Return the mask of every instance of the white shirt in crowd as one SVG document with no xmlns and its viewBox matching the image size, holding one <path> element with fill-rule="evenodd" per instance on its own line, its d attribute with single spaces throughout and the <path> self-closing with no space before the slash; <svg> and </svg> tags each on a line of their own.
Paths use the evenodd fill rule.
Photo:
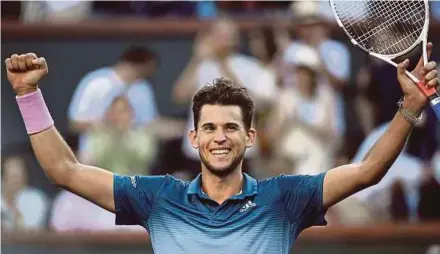
<svg viewBox="0 0 440 254">
<path fill-rule="evenodd" d="M 72 98 L 68 111 L 69 120 L 92 122 L 100 122 L 105 115 L 115 97 L 123 95 L 127 97 L 134 112 L 134 126 L 144 125 L 153 120 L 158 116 L 158 111 L 154 93 L 152 86 L 147 80 L 139 80 L 131 84 L 126 84 L 120 79 L 112 68 L 108 67 L 104 67 L 88 73 L 80 82 L 77 87 Z M 80 152 L 87 148 L 85 146 L 88 142 L 86 141 L 87 135 L 80 135 L 79 148 Z"/>
<path fill-rule="evenodd" d="M 48 212 L 49 206 L 49 200 L 43 191 L 32 187 L 26 187 L 20 191 L 15 200 L 15 205 L 17 209 L 21 216 L 22 222 L 25 229 L 44 229 Z M 6 203 L 2 195 L 1 204 L 2 218 L 3 228 L 14 228 L 13 222 L 16 218 L 10 207 Z"/>
<path fill-rule="evenodd" d="M 351 57 L 350 52 L 346 46 L 341 42 L 329 39 L 322 42 L 316 50 L 326 69 L 334 76 L 343 80 L 349 80 L 351 73 Z M 344 105 L 342 95 L 335 93 L 336 99 L 337 114 L 336 116 L 338 133 L 341 137 L 345 132 L 346 127 L 345 124 L 345 120 Z M 297 51 L 303 48 L 304 43 L 300 41 L 294 41 L 289 46 L 284 53 L 284 60 L 288 65 L 292 62 L 297 54 Z M 293 78 L 291 71 L 288 69 L 289 73 L 286 73 L 286 84 L 291 85 Z M 328 80 L 322 80 L 324 83 L 328 83 Z"/>
</svg>

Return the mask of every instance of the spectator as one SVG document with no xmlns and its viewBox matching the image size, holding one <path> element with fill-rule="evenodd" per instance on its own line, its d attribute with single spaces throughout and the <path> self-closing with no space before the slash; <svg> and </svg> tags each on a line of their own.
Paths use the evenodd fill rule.
<svg viewBox="0 0 440 254">
<path fill-rule="evenodd" d="M 117 63 L 112 66 L 104 67 L 100 68 L 89 73 L 81 80 L 74 94 L 69 108 L 68 115 L 71 129 L 80 134 L 79 145 L 79 152 L 85 149 L 85 145 L 87 141 L 86 131 L 103 120 L 108 109 L 114 99 L 118 96 L 125 95 L 133 108 L 133 124 L 136 126 L 146 125 L 158 120 L 158 112 L 152 85 L 144 79 L 150 76 L 155 72 L 157 64 L 157 57 L 152 51 L 143 47 L 134 46 L 127 49 Z"/>
<path fill-rule="evenodd" d="M 18 156 L 13 156 L 11 157 L 7 157 L 4 161 L 2 171 L 2 195 L 1 206 L 2 228 L 4 230 L 41 230 L 45 228 L 49 202 L 48 198 L 43 191 L 28 185 L 28 175 L 25 160 Z"/>
<path fill-rule="evenodd" d="M 406 222 L 410 221 L 409 212 L 410 210 L 407 201 L 405 193 L 405 188 L 403 182 L 399 180 L 397 180 L 392 183 L 391 188 L 391 197 L 390 212 L 392 220 L 396 222 Z"/>
<path fill-rule="evenodd" d="M 277 63 L 279 52 L 277 42 L 274 31 L 270 26 L 261 26 L 251 31 L 249 35 L 249 46 L 251 54 L 260 61 L 263 69 L 262 73 L 258 74 L 260 78 L 256 81 L 260 83 L 256 86 L 263 86 L 263 84 L 269 84 L 270 87 L 274 87 L 278 88 L 273 90 L 274 94 L 268 96 L 263 100 L 260 101 L 259 108 L 255 117 L 255 128 L 257 129 L 258 133 L 261 157 L 260 155 L 259 159 L 269 158 L 271 152 L 270 141 L 264 127 L 267 123 L 267 120 L 272 108 L 275 103 L 276 97 L 275 93 L 278 89 L 281 76 L 278 71 L 278 61 Z M 263 161 L 259 161 L 258 164 L 263 164 Z"/>
<path fill-rule="evenodd" d="M 252 97 L 256 100 L 257 107 L 261 101 L 274 94 L 275 89 L 274 84 L 264 83 L 258 83 L 259 74 L 263 72 L 263 69 L 256 59 L 238 53 L 239 32 L 235 23 L 229 19 L 223 18 L 214 22 L 208 31 L 200 33 L 196 40 L 193 55 L 184 70 L 175 84 L 173 93 L 174 101 L 178 103 L 188 103 L 191 97 L 197 88 L 219 77 L 225 77 L 234 81 L 248 88 Z M 187 170 L 191 171 L 193 175 L 197 174 L 199 166 L 197 150 L 192 147 L 187 136 L 185 136 L 183 142 L 182 150 L 188 160 Z M 250 167 L 248 159 L 258 152 L 255 147 L 246 151 L 244 166 L 244 170 L 248 171 Z M 194 127 L 193 117 L 190 111 L 187 124 L 187 132 Z"/>
<path fill-rule="evenodd" d="M 264 84 L 269 84 L 268 87 L 278 87 L 279 80 L 278 69 L 279 65 L 278 61 L 280 52 L 278 51 L 279 46 L 277 40 L 276 35 L 273 29 L 269 26 L 263 26 L 251 31 L 249 35 L 249 46 L 251 54 L 258 60 L 262 66 L 263 70 L 258 80 L 259 84 L 258 83 L 257 87 L 264 86 Z M 274 88 L 272 91 L 274 94 L 267 95 L 266 100 L 267 98 L 271 104 L 274 98 L 276 98 L 275 93 L 276 91 Z"/>
<path fill-rule="evenodd" d="M 328 20 L 325 18 L 324 9 L 320 8 L 320 5 L 318 1 L 298 1 L 292 3 L 292 8 L 295 19 L 296 31 L 298 36 L 297 40 L 294 40 L 284 53 L 288 60 L 290 53 L 294 55 L 300 44 L 306 44 L 313 47 L 318 51 L 324 66 L 324 72 L 329 81 L 329 84 L 338 90 L 345 85 L 350 77 L 351 69 L 351 59 L 350 52 L 344 44 L 330 38 L 330 30 Z"/>
<path fill-rule="evenodd" d="M 435 175 L 434 168 L 430 167 L 426 167 L 424 171 L 422 182 L 418 189 L 420 197 L 417 210 L 420 221 L 424 221 L 428 222 L 440 219 L 440 204 L 439 200 L 440 192 L 440 183 L 438 179 Z"/>
<path fill-rule="evenodd" d="M 263 86 L 258 88 L 258 77 L 255 75 L 262 72 L 262 68 L 259 62 L 254 58 L 238 53 L 239 31 L 234 21 L 226 18 L 221 18 L 214 22 L 208 31 L 202 31 L 196 39 L 193 54 L 189 62 L 177 81 L 174 86 L 173 95 L 174 101 L 178 103 L 188 103 L 191 97 L 198 87 L 219 77 L 226 77 L 250 89 L 253 96 L 258 101 L 274 93 L 274 87 L 269 84 L 260 84 Z"/>
<path fill-rule="evenodd" d="M 282 61 L 282 55 L 285 49 L 290 43 L 287 29 L 280 27 L 275 28 L 268 25 L 262 25 L 249 32 L 249 44 L 250 52 L 255 58 L 259 60 L 263 68 L 263 72 L 259 74 L 258 83 L 258 87 L 269 84 L 268 87 L 274 87 L 273 94 L 269 94 L 258 103 L 259 108 L 254 118 L 259 140 L 259 156 L 255 159 L 258 166 L 266 170 L 260 170 L 255 172 L 254 176 L 261 179 L 275 175 L 279 172 L 284 172 L 282 169 L 287 167 L 288 161 L 273 160 L 274 150 L 273 137 L 266 126 L 270 125 L 271 115 L 278 99 L 277 95 L 281 91 L 283 82 Z"/>
<path fill-rule="evenodd" d="M 349 80 L 351 72 L 351 56 L 349 51 L 343 43 L 330 39 L 330 32 L 328 20 L 325 9 L 320 7 L 319 1 L 297 1 L 292 3 L 292 8 L 295 19 L 296 31 L 298 38 L 294 40 L 286 50 L 285 55 L 286 65 L 293 64 L 289 62 L 300 48 L 301 44 L 305 44 L 314 48 L 318 52 L 323 64 L 323 69 L 322 82 L 328 84 L 335 90 L 337 98 L 337 117 L 336 117 L 339 135 L 343 136 L 346 130 L 345 109 L 345 105 L 342 91 L 344 90 Z M 290 72 L 287 73 L 287 83 L 289 80 L 289 76 Z"/>
<path fill-rule="evenodd" d="M 140 231 L 145 229 L 138 225 L 134 226 L 115 226 L 115 214 L 108 211 L 96 205 L 85 199 L 66 190 L 61 190 L 54 199 L 49 225 L 50 223 L 50 228 L 56 232 L 65 232 L 84 231 L 88 232 L 99 231 Z"/>
<path fill-rule="evenodd" d="M 105 119 L 101 124 L 91 129 L 88 133 L 87 143 L 82 151 L 80 155 L 80 160 L 86 163 L 110 170 L 115 173 L 123 175 L 129 175 L 142 174 L 146 175 L 150 174 L 150 168 L 154 161 L 157 150 L 157 142 L 153 134 L 145 127 L 133 127 L 133 110 L 126 97 L 122 96 L 118 96 L 113 100 Z"/>
<path fill-rule="evenodd" d="M 320 65 L 320 60 L 316 51 L 311 47 L 302 44 L 293 58 L 289 60 L 293 63 L 294 81 L 294 86 L 283 90 L 278 98 L 278 104 L 273 114 L 273 119 L 269 120 L 268 132 L 272 135 L 272 140 L 277 140 L 276 144 L 279 149 L 279 156 L 292 159 L 293 164 L 291 169 L 285 173 L 308 174 L 316 174 L 332 167 L 333 163 L 331 158 L 334 153 L 332 150 L 332 145 L 337 135 L 335 117 L 335 97 L 333 92 L 319 81 Z"/>
<path fill-rule="evenodd" d="M 22 1 L 21 16 L 21 20 L 26 23 L 43 22 L 65 22 L 78 21 L 82 20 L 87 19 L 91 16 L 92 12 L 92 3 L 88 1 L 80 1 L 78 0 L 62 1 L 44 0 L 42 1 Z"/>
</svg>

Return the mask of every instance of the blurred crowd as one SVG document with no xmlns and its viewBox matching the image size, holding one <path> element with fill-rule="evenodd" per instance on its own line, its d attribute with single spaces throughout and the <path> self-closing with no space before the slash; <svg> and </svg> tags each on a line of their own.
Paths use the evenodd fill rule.
<svg viewBox="0 0 440 254">
<path fill-rule="evenodd" d="M 225 77 L 247 87 L 256 104 L 256 112 L 253 124 L 258 133 L 257 143 L 245 154 L 244 171 L 259 179 L 280 174 L 316 174 L 343 164 L 360 161 L 383 133 L 397 110 L 397 102 L 402 95 L 396 79 L 394 67 L 371 58 L 364 58 L 360 69 L 353 69 L 352 58 L 348 45 L 331 37 L 330 26 L 334 22 L 327 2 L 259 2 L 255 1 L 221 2 L 142 2 L 132 1 L 104 2 L 82 1 L 57 2 L 41 1 L 37 2 L 21 2 L 16 15 L 9 11 L 10 15 L 1 17 L 29 22 L 60 17 L 80 19 L 86 16 L 127 15 L 216 18 L 209 29 L 199 32 L 194 41 L 192 55 L 183 71 L 176 79 L 171 96 L 174 102 L 188 106 L 188 118 L 184 120 L 163 116 L 158 113 L 156 99 L 149 79 L 160 66 L 166 66 L 151 49 L 138 46 L 129 47 L 115 64 L 92 70 L 80 79 L 67 112 L 71 131 L 78 135 L 79 145 L 75 152 L 81 162 L 101 167 L 119 174 L 171 174 L 188 181 L 199 173 L 200 167 L 198 152 L 191 147 L 186 133 L 194 126 L 190 108 L 192 96 L 198 88 L 218 77 Z M 327 217 L 330 224 L 354 225 L 390 222 L 415 222 L 440 220 L 440 150 L 438 146 L 438 123 L 431 109 L 427 107 L 422 121 L 416 126 L 403 152 L 380 183 L 349 198 L 329 210 Z M 43 230 L 67 231 L 74 230 L 139 230 L 141 227 L 114 227 L 114 215 L 67 191 L 61 191 L 52 199 L 36 186 L 29 186 L 26 162 L 19 156 L 2 157 L 2 217 L 3 229 Z M 292 16 L 292 27 L 282 28 L 265 25 L 242 35 L 234 20 L 218 14 L 260 15 L 265 12 Z M 243 38 L 247 43 L 250 54 L 240 53 L 238 45 Z"/>
</svg>

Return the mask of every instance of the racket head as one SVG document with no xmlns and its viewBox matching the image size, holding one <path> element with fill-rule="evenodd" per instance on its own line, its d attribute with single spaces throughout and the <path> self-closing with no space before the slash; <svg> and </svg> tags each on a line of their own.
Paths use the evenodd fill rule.
<svg viewBox="0 0 440 254">
<path fill-rule="evenodd" d="M 426 48 L 426 40 L 429 23 L 429 4 L 428 0 L 389 0 L 329 0 L 333 12 L 338 25 L 345 33 L 353 44 L 368 54 L 373 55 L 391 63 L 390 59 L 393 59 L 411 52 L 423 40 L 423 50 L 425 56 Z"/>
</svg>

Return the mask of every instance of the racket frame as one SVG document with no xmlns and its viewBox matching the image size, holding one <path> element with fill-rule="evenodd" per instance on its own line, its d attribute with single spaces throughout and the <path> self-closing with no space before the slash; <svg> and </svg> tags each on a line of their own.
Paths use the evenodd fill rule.
<svg viewBox="0 0 440 254">
<path fill-rule="evenodd" d="M 397 67 L 397 64 L 391 60 L 406 54 L 414 49 L 418 45 L 422 42 L 423 44 L 423 57 L 424 63 L 427 63 L 427 56 L 426 49 L 427 39 L 427 35 L 429 24 L 429 7 L 428 0 L 423 0 L 425 7 L 425 20 L 424 25 L 420 34 L 417 40 L 409 47 L 403 51 L 395 54 L 388 55 L 372 52 L 367 49 L 361 45 L 354 39 L 352 37 L 342 23 L 336 11 L 336 6 L 335 8 L 334 0 L 329 0 L 331 7 L 338 25 L 344 32 L 348 37 L 350 39 L 351 43 L 370 55 L 383 60 L 396 67 Z M 415 82 L 420 82 L 417 78 L 409 72 L 407 72 L 408 76 Z"/>
<path fill-rule="evenodd" d="M 380 59 L 392 65 L 397 68 L 398 64 L 391 60 L 404 55 L 411 51 L 422 42 L 423 46 L 422 54 L 424 65 L 428 62 L 426 49 L 427 41 L 427 36 L 429 25 L 429 14 L 430 16 L 429 7 L 429 0 L 423 0 L 425 8 L 425 18 L 424 25 L 420 34 L 417 40 L 409 47 L 403 51 L 395 54 L 388 55 L 372 52 L 367 49 L 361 45 L 354 39 L 352 37 L 342 23 L 336 10 L 335 3 L 334 5 L 335 0 L 329 0 L 333 13 L 338 25 L 344 32 L 350 40 L 351 43 L 366 53 L 372 56 Z M 417 83 L 421 90 L 428 96 L 429 94 L 434 95 L 433 93 L 428 91 L 426 87 L 421 82 L 417 77 L 410 72 L 406 70 L 406 74 L 416 83 Z M 440 98 L 438 95 L 429 102 L 433 106 L 440 102 Z"/>
</svg>

